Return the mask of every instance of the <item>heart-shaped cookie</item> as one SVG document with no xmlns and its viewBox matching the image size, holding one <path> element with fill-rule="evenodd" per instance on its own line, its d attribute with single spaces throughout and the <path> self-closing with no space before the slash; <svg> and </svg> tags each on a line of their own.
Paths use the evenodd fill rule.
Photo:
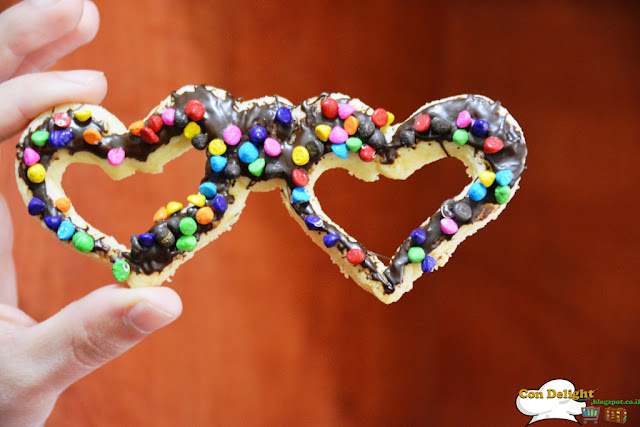
<svg viewBox="0 0 640 427">
<path fill-rule="evenodd" d="M 30 214 L 35 216 L 63 242 L 112 265 L 115 278 L 133 287 L 158 285 L 172 276 L 178 267 L 237 221 L 250 191 L 280 189 L 285 206 L 314 242 L 324 249 L 343 272 L 386 304 L 398 300 L 421 274 L 443 266 L 460 242 L 500 214 L 518 187 L 527 152 L 524 137 L 518 124 L 502 105 L 482 96 L 462 95 L 426 104 L 401 124 L 393 125 L 394 116 L 382 108 L 372 109 L 358 100 L 341 94 L 323 94 L 295 106 L 279 96 L 246 101 L 234 98 L 224 91 L 208 86 L 186 86 L 169 96 L 144 119 L 126 128 L 116 117 L 100 107 L 89 105 L 64 105 L 41 115 L 28 126 L 17 147 L 16 170 L 17 182 Z M 375 181 L 379 175 L 402 180 L 423 166 L 449 155 L 464 162 L 472 182 L 456 196 L 444 202 L 436 213 L 424 219 L 400 246 L 388 266 L 324 214 L 312 188 L 325 169 L 343 168 L 364 181 Z M 193 147 L 204 152 L 205 175 L 184 204 L 173 200 L 155 214 L 153 226 L 144 233 L 132 235 L 130 249 L 87 223 L 75 210 L 60 185 L 65 168 L 73 162 L 96 164 L 114 179 L 121 179 L 138 171 L 159 174 L 166 163 Z"/>
</svg>

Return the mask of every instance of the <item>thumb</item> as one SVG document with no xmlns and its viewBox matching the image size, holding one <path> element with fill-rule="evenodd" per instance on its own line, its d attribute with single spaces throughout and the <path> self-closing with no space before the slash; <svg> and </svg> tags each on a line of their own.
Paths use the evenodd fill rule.
<svg viewBox="0 0 640 427">
<path fill-rule="evenodd" d="M 28 329 L 24 337 L 29 348 L 25 355 L 35 374 L 40 390 L 59 393 L 84 376 L 130 349 L 152 332 L 169 324 L 181 314 L 182 304 L 176 292 L 166 287 L 132 289 L 112 285 L 97 290 L 68 306 L 55 315 L 43 322 Z"/>
</svg>

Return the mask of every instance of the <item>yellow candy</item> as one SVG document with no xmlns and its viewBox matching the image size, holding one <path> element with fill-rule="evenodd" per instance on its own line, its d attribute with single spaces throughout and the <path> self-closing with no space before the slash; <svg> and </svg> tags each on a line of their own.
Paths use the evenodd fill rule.
<svg viewBox="0 0 640 427">
<path fill-rule="evenodd" d="M 479 177 L 479 179 L 481 182 L 485 187 L 489 187 L 494 183 L 495 179 L 495 173 L 491 171 L 487 170 L 480 172 Z"/>
<path fill-rule="evenodd" d="M 82 122 L 84 122 L 91 118 L 91 111 L 89 110 L 78 110 L 73 113 L 75 118 Z"/>
<path fill-rule="evenodd" d="M 191 140 L 194 136 L 200 133 L 201 133 L 201 129 L 199 125 L 195 122 L 191 122 L 185 127 L 184 131 L 184 135 L 187 139 Z"/>
<path fill-rule="evenodd" d="M 387 111 L 388 116 L 388 120 L 385 126 L 384 126 L 380 129 L 383 133 L 386 132 L 387 128 L 392 124 L 395 118 L 394 114 L 390 112 Z"/>
<path fill-rule="evenodd" d="M 172 201 L 167 204 L 166 211 L 167 209 L 167 215 L 170 215 L 181 210 L 183 206 L 180 202 Z"/>
<path fill-rule="evenodd" d="M 309 154 L 308 150 L 304 147 L 300 146 L 296 146 L 298 147 L 295 147 L 292 153 L 292 159 L 295 164 L 299 166 L 303 166 L 309 162 Z"/>
<path fill-rule="evenodd" d="M 194 194 L 187 197 L 187 200 L 194 205 L 199 207 L 203 207 L 206 203 L 206 199 L 204 195 L 200 194 Z"/>
<path fill-rule="evenodd" d="M 216 138 L 209 143 L 209 152 L 213 155 L 221 155 L 225 153 L 227 148 L 225 143 L 220 139 Z"/>
<path fill-rule="evenodd" d="M 27 173 L 28 179 L 32 182 L 37 184 L 43 182 L 45 178 L 46 174 L 45 169 L 42 164 L 38 163 L 31 166 L 27 169 Z"/>
<path fill-rule="evenodd" d="M 318 138 L 324 142 L 328 140 L 329 135 L 331 131 L 331 127 L 327 125 L 324 124 L 316 126 L 315 131 Z"/>
</svg>

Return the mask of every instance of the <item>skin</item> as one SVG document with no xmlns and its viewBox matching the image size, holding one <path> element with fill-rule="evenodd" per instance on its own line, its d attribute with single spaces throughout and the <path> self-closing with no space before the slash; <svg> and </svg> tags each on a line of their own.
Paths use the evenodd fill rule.
<svg viewBox="0 0 640 427">
<path fill-rule="evenodd" d="M 17 307 L 18 297 L 12 254 L 13 229 L 6 200 L 0 194 L 0 225 L 4 237 L 0 241 L 0 426 L 22 426 L 43 425 L 52 410 L 59 395 L 70 385 L 131 348 L 151 333 L 175 320 L 182 313 L 182 304 L 178 295 L 169 288 L 130 289 L 117 285 L 103 287 L 72 303 L 50 318 L 38 323 Z M 89 70 L 41 72 L 59 59 L 93 39 L 100 24 L 97 7 L 89 0 L 26 0 L 4 11 L 0 17 L 0 141 L 4 141 L 23 130 L 34 117 L 53 106 L 70 102 L 100 103 L 106 94 L 107 82 L 102 72 Z"/>
</svg>

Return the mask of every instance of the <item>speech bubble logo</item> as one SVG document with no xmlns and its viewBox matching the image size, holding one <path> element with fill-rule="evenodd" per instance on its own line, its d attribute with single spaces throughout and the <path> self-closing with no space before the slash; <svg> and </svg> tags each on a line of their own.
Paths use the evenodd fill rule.
<svg viewBox="0 0 640 427">
<path fill-rule="evenodd" d="M 578 402 L 573 398 L 575 390 L 574 384 L 567 380 L 563 379 L 554 379 L 541 386 L 538 390 L 526 389 L 521 389 L 516 400 L 516 406 L 522 414 L 532 417 L 528 424 L 543 420 L 554 419 L 559 419 L 571 421 L 578 423 L 575 415 L 582 415 L 582 409 L 586 406 L 586 402 Z"/>
</svg>

